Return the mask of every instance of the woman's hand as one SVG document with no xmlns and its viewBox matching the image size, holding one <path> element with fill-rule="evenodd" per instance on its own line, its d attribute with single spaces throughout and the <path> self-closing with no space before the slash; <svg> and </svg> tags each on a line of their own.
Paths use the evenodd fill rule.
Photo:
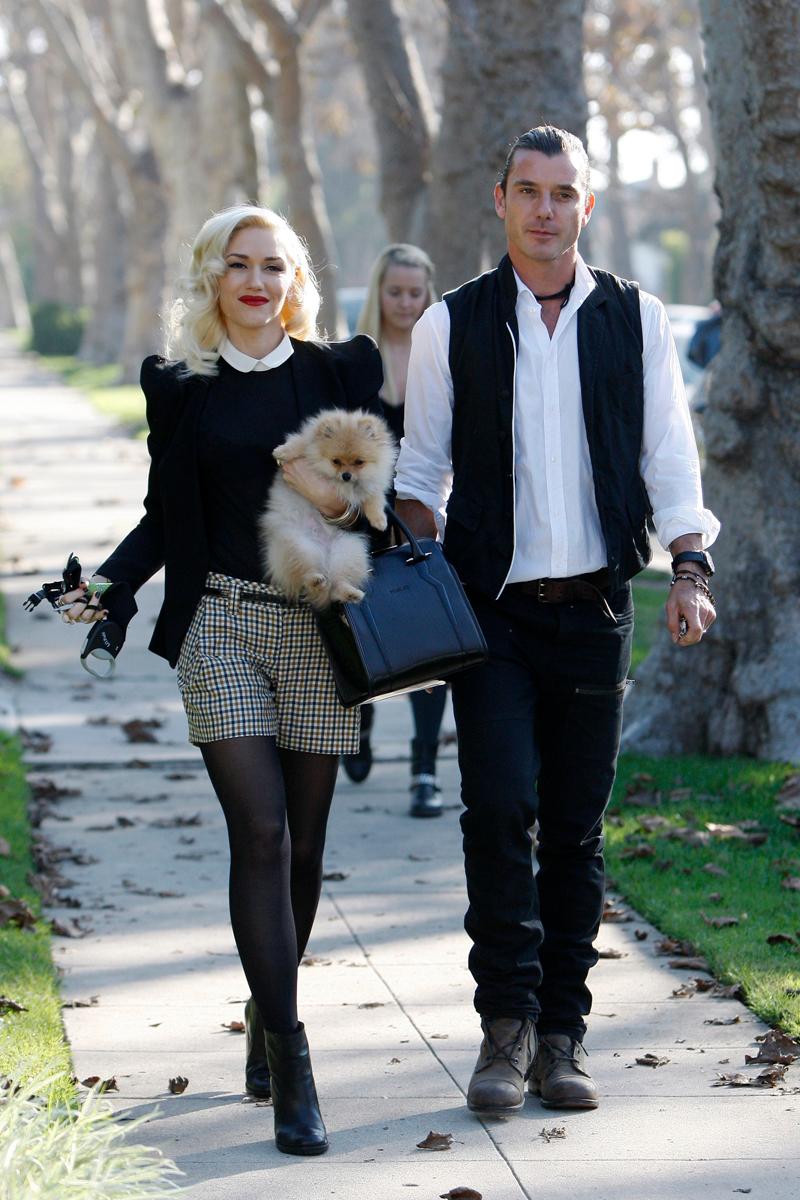
<svg viewBox="0 0 800 1200">
<path fill-rule="evenodd" d="M 89 584 L 83 579 L 77 588 L 64 594 L 58 601 L 58 610 L 64 623 L 90 623 L 104 619 L 109 615 L 102 606 L 100 593 L 89 594 Z"/>
<path fill-rule="evenodd" d="M 334 487 L 319 476 L 308 464 L 303 456 L 280 462 L 279 468 L 287 485 L 314 505 L 325 517 L 335 518 L 346 513 L 347 507 L 338 496 Z"/>
</svg>

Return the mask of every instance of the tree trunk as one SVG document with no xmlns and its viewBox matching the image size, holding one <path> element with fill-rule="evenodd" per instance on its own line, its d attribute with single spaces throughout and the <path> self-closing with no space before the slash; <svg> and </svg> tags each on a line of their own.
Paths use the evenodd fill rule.
<svg viewBox="0 0 800 1200">
<path fill-rule="evenodd" d="M 505 249 L 502 223 L 495 216 L 492 191 L 511 141 L 531 127 L 545 123 L 557 124 L 585 139 L 587 111 L 582 68 L 584 0 L 564 0 L 557 6 L 538 0 L 521 5 L 515 0 L 499 0 L 491 5 L 481 5 L 472 0 L 449 0 L 450 36 L 443 72 L 444 94 L 442 123 L 432 166 L 430 225 L 425 244 L 435 256 L 438 279 L 443 289 L 454 286 L 496 262 Z"/>
<path fill-rule="evenodd" d="M 800 760 L 800 524 L 796 518 L 800 466 L 800 244 L 796 236 L 800 207 L 800 69 L 795 51 L 800 40 L 800 12 L 794 0 L 701 0 L 722 217 L 715 265 L 716 293 L 723 306 L 723 347 L 715 363 L 709 408 L 705 415 L 707 501 L 723 522 L 714 586 L 721 607 L 718 621 L 698 649 L 677 652 L 663 636 L 640 673 L 640 685 L 632 694 L 624 746 L 657 754 L 693 752 L 753 755 L 765 759 Z"/>
<path fill-rule="evenodd" d="M 126 264 L 129 260 L 127 222 L 121 206 L 121 195 L 127 191 L 126 181 L 110 162 L 96 139 L 89 158 L 91 226 L 89 232 L 91 239 L 90 265 L 92 286 L 88 290 L 92 300 L 80 351 L 80 357 L 92 363 L 103 364 L 119 361 L 124 339 L 127 307 Z"/>
<path fill-rule="evenodd" d="M 427 181 L 433 124 L 432 103 L 414 45 L 406 37 L 392 0 L 347 0 L 349 26 L 357 51 L 372 111 L 380 165 L 380 206 L 391 241 L 408 242 L 418 237 L 422 201 Z"/>
</svg>

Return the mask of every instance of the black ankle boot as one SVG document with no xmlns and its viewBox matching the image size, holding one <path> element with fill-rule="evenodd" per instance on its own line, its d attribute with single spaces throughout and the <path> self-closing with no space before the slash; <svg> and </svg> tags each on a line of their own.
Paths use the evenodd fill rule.
<svg viewBox="0 0 800 1200">
<path fill-rule="evenodd" d="M 342 755 L 342 762 L 346 773 L 350 780 L 356 783 L 364 782 L 369 775 L 372 765 L 371 731 L 374 719 L 374 710 L 372 704 L 363 704 L 361 708 L 361 724 L 359 748 L 356 754 Z"/>
<path fill-rule="evenodd" d="M 307 1039 L 302 1022 L 293 1034 L 266 1033 L 266 1046 L 271 1079 L 276 1145 L 283 1153 L 299 1155 L 317 1155 L 325 1152 L 329 1145 L 316 1093 Z"/>
<path fill-rule="evenodd" d="M 411 742 L 411 800 L 409 812 L 411 816 L 421 818 L 442 816 L 442 804 L 439 787 L 435 776 L 438 742 L 428 743 L 414 737 Z"/>
<path fill-rule="evenodd" d="M 266 1052 L 265 1031 L 259 1011 L 252 996 L 246 1001 L 245 1010 L 246 1054 L 245 1079 L 245 1089 L 247 1093 L 259 1099 L 267 1100 L 271 1098 L 271 1090 L 270 1075 Z"/>
</svg>

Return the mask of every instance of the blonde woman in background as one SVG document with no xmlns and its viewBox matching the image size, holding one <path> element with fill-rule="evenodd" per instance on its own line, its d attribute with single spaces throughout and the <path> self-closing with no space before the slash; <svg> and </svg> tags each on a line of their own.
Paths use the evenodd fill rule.
<svg viewBox="0 0 800 1200">
<path fill-rule="evenodd" d="M 377 342 L 383 363 L 384 382 L 380 395 L 384 416 L 398 441 L 402 438 L 406 381 L 413 327 L 426 308 L 438 299 L 434 287 L 434 267 L 428 255 L 416 246 L 401 243 L 386 246 L 373 265 L 365 303 L 357 323 L 358 332 L 368 334 Z M 439 734 L 446 698 L 446 687 L 439 687 L 430 692 L 418 691 L 410 695 L 414 724 L 414 736 L 411 743 L 411 792 L 410 815 L 421 818 L 436 817 L 442 814 L 440 791 L 436 779 L 436 764 Z M 367 779 L 372 763 L 371 731 L 374 718 L 373 705 L 362 705 L 361 737 L 358 752 L 344 757 L 345 771 L 355 783 Z"/>
<path fill-rule="evenodd" d="M 173 311 L 171 357 L 145 359 L 140 377 L 147 403 L 151 465 L 144 517 L 100 567 L 94 580 L 127 583 L 134 591 L 165 565 L 165 596 L 150 648 L 175 666 L 193 743 L 198 745 L 225 816 L 230 844 L 230 910 L 233 932 L 252 996 L 246 1007 L 247 1041 L 246 1089 L 255 1096 L 273 1098 L 276 1142 L 283 1153 L 314 1156 L 329 1147 L 316 1093 L 305 1031 L 297 1015 L 297 968 L 310 934 L 320 896 L 323 847 L 339 757 L 359 746 L 358 716 L 340 706 L 310 607 L 292 603 L 264 579 L 256 525 L 276 470 L 335 525 L 351 519 L 326 484 L 320 486 L 300 460 L 278 467 L 271 452 L 311 414 L 330 407 L 380 409 L 381 363 L 373 342 L 362 336 L 334 345 L 317 340 L 318 293 L 304 246 L 287 222 L 269 209 L 238 205 L 210 217 L 196 237 L 183 296 Z M 103 614 L 86 603 L 86 583 L 65 598 L 68 619 L 87 622 Z"/>
</svg>

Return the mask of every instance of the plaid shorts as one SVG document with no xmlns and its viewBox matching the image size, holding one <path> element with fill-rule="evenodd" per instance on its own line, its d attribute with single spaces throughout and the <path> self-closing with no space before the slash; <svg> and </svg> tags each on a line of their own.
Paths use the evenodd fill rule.
<svg viewBox="0 0 800 1200">
<path fill-rule="evenodd" d="M 182 645 L 177 665 L 177 679 L 188 721 L 190 742 L 198 744 L 242 736 L 276 736 L 278 747 L 298 751 L 328 754 L 356 753 L 359 743 L 359 710 L 345 710 L 338 700 L 328 660 L 320 640 L 311 608 L 306 604 L 289 603 L 277 588 L 263 583 L 244 581 L 210 572 L 205 585 L 219 594 L 202 595 Z M 242 593 L 265 598 L 249 601 Z"/>
</svg>

